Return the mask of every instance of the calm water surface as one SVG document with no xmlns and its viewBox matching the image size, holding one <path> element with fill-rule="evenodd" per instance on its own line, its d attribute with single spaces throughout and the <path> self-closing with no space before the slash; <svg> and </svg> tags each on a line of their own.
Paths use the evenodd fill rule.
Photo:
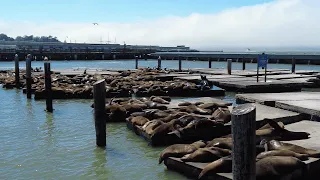
<svg viewBox="0 0 320 180">
<path fill-rule="evenodd" d="M 92 100 L 54 100 L 54 111 L 53 115 L 44 111 L 45 105 L 45 101 L 41 101 L 27 100 L 20 90 L 5 90 L 0 87 L 0 118 L 1 122 L 0 127 L 0 179 L 86 179 L 153 179 L 157 180 L 186 179 L 185 177 L 177 173 L 166 170 L 165 165 L 157 165 L 159 154 L 163 148 L 153 148 L 146 143 L 146 141 L 129 131 L 124 123 L 112 124 L 107 124 L 107 145 L 106 149 L 95 148 L 95 133 L 93 115 L 90 105 Z M 81 67 L 127 69 L 134 68 L 134 61 L 52 61 L 52 68 L 60 69 Z M 184 68 L 207 68 L 208 62 L 199 62 L 190 61 L 182 63 Z M 163 66 L 171 68 L 177 67 L 178 61 L 162 61 Z M 0 62 L 0 69 L 4 69 L 13 68 L 13 62 Z M 146 61 L 142 60 L 139 65 L 153 67 L 156 65 L 156 61 Z M 320 69 L 320 66 L 305 66 L 297 65 L 297 69 Z M 217 67 L 222 68 L 226 66 L 226 62 L 213 62 L 213 67 Z M 225 100 L 234 102 L 234 93 L 227 93 Z M 290 65 L 279 65 L 269 65 L 274 68 L 290 68 Z M 33 67 L 43 66 L 43 62 L 33 62 Z M 241 69 L 241 64 L 233 63 L 233 68 L 237 69 Z M 255 64 L 247 64 L 248 69 L 255 69 Z M 24 67 L 24 62 L 21 62 L 21 66 Z"/>
<path fill-rule="evenodd" d="M 103 61 L 93 60 L 87 61 L 51 61 L 51 68 L 54 69 L 78 68 L 82 68 L 86 67 L 91 68 L 96 68 L 119 69 L 135 69 L 135 60 L 107 60 Z M 208 61 L 182 61 L 182 68 L 208 68 Z M 162 68 L 178 69 L 178 60 L 163 60 L 162 63 Z M 139 60 L 139 67 L 157 67 L 157 60 Z M 297 70 L 320 70 L 320 65 L 301 65 L 297 64 L 296 67 Z M 291 64 L 268 64 L 268 68 L 287 69 L 291 69 Z M 0 62 L 0 69 L 14 69 L 14 62 Z M 212 68 L 227 68 L 227 62 L 212 62 Z M 242 69 L 242 63 L 232 62 L 232 69 Z M 43 62 L 39 61 L 33 61 L 32 64 L 33 67 L 43 67 Z M 246 63 L 246 69 L 256 69 L 256 63 Z M 20 61 L 20 67 L 23 68 L 25 67 L 25 61 Z"/>
</svg>

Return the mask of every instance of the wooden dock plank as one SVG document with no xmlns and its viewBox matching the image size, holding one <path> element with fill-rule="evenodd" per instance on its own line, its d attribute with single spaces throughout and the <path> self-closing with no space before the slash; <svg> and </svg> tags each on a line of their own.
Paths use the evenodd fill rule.
<svg viewBox="0 0 320 180">
<path fill-rule="evenodd" d="M 311 121 L 301 121 L 296 123 L 290 124 L 285 126 L 286 129 L 293 131 L 304 131 L 310 133 L 310 137 L 309 139 L 290 141 L 283 141 L 293 144 L 316 150 L 320 150 L 320 144 L 318 140 L 320 137 L 320 123 Z M 164 162 L 168 169 L 178 172 L 192 178 L 197 179 L 197 178 L 201 171 L 208 163 L 183 162 L 178 158 L 170 158 L 164 160 Z M 309 160 L 303 161 L 308 165 L 307 171 L 304 178 L 311 179 L 318 179 L 318 173 L 320 169 L 320 159 L 316 158 L 309 158 Z M 215 175 L 206 177 L 205 179 L 208 180 L 222 179 L 223 180 L 232 180 L 232 173 L 218 173 Z"/>
<path fill-rule="evenodd" d="M 303 84 L 290 81 L 281 80 L 269 80 L 266 82 L 262 81 L 258 82 L 252 81 L 240 81 L 220 82 L 219 85 L 220 87 L 231 91 L 244 92 L 251 93 L 249 92 L 258 93 L 262 93 L 283 92 L 288 92 L 301 91 Z"/>
<path fill-rule="evenodd" d="M 320 100 L 316 100 L 312 100 L 287 101 L 276 101 L 275 104 L 276 107 L 289 110 L 296 112 L 308 114 L 312 116 L 315 116 L 320 117 Z"/>
<path fill-rule="evenodd" d="M 288 93 L 261 93 L 241 94 L 237 94 L 236 97 L 238 103 L 249 102 L 256 102 L 262 104 L 264 104 L 270 106 L 275 106 L 275 102 L 278 101 L 289 101 L 308 100 L 320 100 L 320 92 L 292 92 Z"/>
</svg>

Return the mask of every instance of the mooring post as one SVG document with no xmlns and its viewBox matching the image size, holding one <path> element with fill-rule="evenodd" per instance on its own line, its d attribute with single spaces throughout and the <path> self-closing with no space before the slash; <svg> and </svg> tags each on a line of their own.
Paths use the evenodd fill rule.
<svg viewBox="0 0 320 180">
<path fill-rule="evenodd" d="M 18 54 L 16 54 L 14 60 L 15 58 L 15 80 L 16 88 L 20 88 L 20 83 L 19 68 L 19 58 Z"/>
<path fill-rule="evenodd" d="M 233 149 L 232 170 L 233 176 L 233 180 L 255 180 L 256 178 L 256 135 L 255 133 L 256 129 L 256 108 L 254 104 L 250 103 L 251 104 L 246 104 L 240 105 L 234 108 L 231 113 L 232 133 Z"/>
<path fill-rule="evenodd" d="M 178 57 L 179 67 L 178 68 L 180 72 L 182 69 L 182 61 L 181 56 Z"/>
<path fill-rule="evenodd" d="M 51 70 L 50 63 L 46 62 L 44 63 L 45 79 L 45 85 L 46 101 L 46 111 L 49 112 L 53 112 L 52 99 L 52 93 L 51 76 Z"/>
<path fill-rule="evenodd" d="M 27 98 L 30 99 L 31 99 L 31 85 L 32 81 L 31 76 L 31 61 L 32 57 L 31 54 L 28 54 L 26 60 L 26 90 Z"/>
<path fill-rule="evenodd" d="M 208 58 L 209 66 L 209 68 L 212 68 L 212 63 L 211 58 Z"/>
<path fill-rule="evenodd" d="M 232 63 L 232 59 L 228 59 L 227 62 L 227 64 L 228 74 L 231 75 Z"/>
<path fill-rule="evenodd" d="M 96 145 L 100 147 L 105 147 L 106 145 L 106 121 L 105 102 L 106 94 L 105 83 L 105 79 L 98 81 L 97 82 L 93 84 L 93 88 L 94 108 L 95 127 L 96 133 Z"/>
<path fill-rule="evenodd" d="M 246 64 L 244 56 L 242 59 L 242 70 L 245 70 L 246 68 Z"/>
<path fill-rule="evenodd" d="M 158 68 L 160 71 L 161 67 L 161 57 L 159 55 L 158 60 Z"/>
<path fill-rule="evenodd" d="M 135 69 L 138 69 L 138 56 L 135 56 Z"/>
<path fill-rule="evenodd" d="M 295 73 L 296 61 L 296 60 L 293 56 L 292 61 L 292 73 Z"/>
</svg>

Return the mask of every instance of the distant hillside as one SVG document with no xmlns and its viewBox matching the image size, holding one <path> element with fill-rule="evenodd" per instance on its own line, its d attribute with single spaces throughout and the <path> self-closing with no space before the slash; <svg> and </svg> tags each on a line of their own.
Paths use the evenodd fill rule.
<svg viewBox="0 0 320 180">
<path fill-rule="evenodd" d="M 22 36 L 18 36 L 15 38 L 7 36 L 6 34 L 0 33 L 0 42 L 1 40 L 6 41 L 26 41 L 43 42 L 61 42 L 56 38 L 58 37 L 54 37 L 50 35 L 51 36 L 40 36 L 42 37 L 37 36 L 29 35 L 31 36 L 26 35 Z"/>
</svg>

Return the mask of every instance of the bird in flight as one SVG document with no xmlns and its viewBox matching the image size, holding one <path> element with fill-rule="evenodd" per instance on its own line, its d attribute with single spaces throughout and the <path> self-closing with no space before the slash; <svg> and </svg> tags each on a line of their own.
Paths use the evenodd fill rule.
<svg viewBox="0 0 320 180">
<path fill-rule="evenodd" d="M 98 23 L 93 23 L 93 25 L 98 25 Z"/>
</svg>

